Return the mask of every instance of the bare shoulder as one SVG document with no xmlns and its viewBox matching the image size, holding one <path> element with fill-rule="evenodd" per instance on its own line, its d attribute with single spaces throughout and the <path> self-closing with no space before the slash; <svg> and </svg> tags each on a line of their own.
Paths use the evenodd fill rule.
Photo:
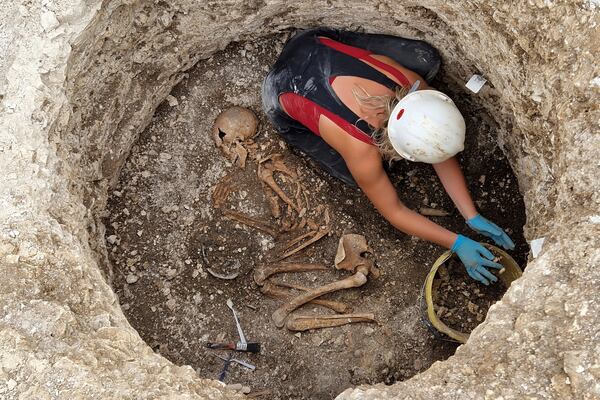
<svg viewBox="0 0 600 400">
<path fill-rule="evenodd" d="M 353 140 L 348 140 L 348 147 L 351 153 L 353 158 L 357 158 L 366 161 L 374 161 L 381 162 L 381 155 L 377 146 L 372 144 L 365 143 L 355 139 L 356 138 L 348 137 Z"/>
<path fill-rule="evenodd" d="M 357 157 L 376 156 L 380 154 L 376 146 L 365 142 L 354 137 L 342 128 L 325 116 L 321 116 L 319 123 L 319 130 L 322 138 L 339 153 L 341 154 L 344 159 Z"/>
</svg>

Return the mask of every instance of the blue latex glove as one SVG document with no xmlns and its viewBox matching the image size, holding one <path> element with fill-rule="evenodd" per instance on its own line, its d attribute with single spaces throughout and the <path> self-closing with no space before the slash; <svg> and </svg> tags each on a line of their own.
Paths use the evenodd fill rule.
<svg viewBox="0 0 600 400">
<path fill-rule="evenodd" d="M 470 228 L 483 235 L 493 239 L 496 244 L 506 249 L 513 250 L 515 246 L 514 243 L 506 233 L 502 229 L 479 214 L 476 215 L 476 216 L 468 220 L 467 219 L 467 224 Z"/>
<path fill-rule="evenodd" d="M 451 249 L 452 252 L 455 252 L 463 263 L 470 277 L 482 283 L 487 286 L 490 280 L 492 282 L 497 282 L 497 277 L 486 269 L 486 267 L 501 269 L 502 265 L 491 261 L 495 258 L 490 251 L 480 244 L 462 235 L 459 234 Z"/>
</svg>

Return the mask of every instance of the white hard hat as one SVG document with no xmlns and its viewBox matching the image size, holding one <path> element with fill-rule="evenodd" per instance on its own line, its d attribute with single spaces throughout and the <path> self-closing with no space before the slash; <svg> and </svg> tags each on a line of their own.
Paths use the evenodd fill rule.
<svg viewBox="0 0 600 400">
<path fill-rule="evenodd" d="M 391 113 L 388 122 L 388 135 L 393 147 L 402 157 L 412 161 L 416 161 L 434 164 L 442 162 L 455 155 L 464 149 L 464 143 L 466 126 L 463 117 L 452 100 L 442 92 L 434 90 L 419 90 L 408 94 L 400 100 Z"/>
</svg>

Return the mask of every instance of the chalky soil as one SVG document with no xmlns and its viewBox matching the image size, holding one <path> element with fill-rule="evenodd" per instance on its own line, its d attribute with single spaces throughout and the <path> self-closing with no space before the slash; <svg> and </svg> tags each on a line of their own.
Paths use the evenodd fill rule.
<svg viewBox="0 0 600 400">
<path fill-rule="evenodd" d="M 457 344 L 435 338 L 421 322 L 419 295 L 430 266 L 445 249 L 397 232 L 374 209 L 363 194 L 325 175 L 315 164 L 288 148 L 272 129 L 261 110 L 261 82 L 283 46 L 286 34 L 273 36 L 251 43 L 235 43 L 193 69 L 157 110 L 152 121 L 133 148 L 109 201 L 110 216 L 105 220 L 110 261 L 114 274 L 112 285 L 131 324 L 153 349 L 177 364 L 191 364 L 201 376 L 216 379 L 224 363 L 204 346 L 207 341 L 237 340 L 237 330 L 225 300 L 231 298 L 238 311 L 247 340 L 263 343 L 260 355 L 236 354 L 236 358 L 253 363 L 257 368 L 254 372 L 232 363 L 224 382 L 249 386 L 253 392 L 268 390 L 270 399 L 329 399 L 352 385 L 404 380 L 453 353 Z M 231 165 L 215 147 L 210 134 L 213 121 L 220 112 L 233 105 L 251 108 L 261 120 L 256 140 L 258 156 L 282 153 L 285 163 L 298 172 L 309 193 L 309 202 L 329 207 L 332 233 L 296 256 L 293 261 L 324 263 L 329 270 L 280 277 L 289 283 L 313 287 L 345 278 L 348 274 L 332 269 L 339 236 L 348 233 L 364 234 L 373 250 L 382 277 L 370 280 L 360 288 L 333 294 L 327 298 L 351 304 L 355 312 L 374 312 L 379 324 L 358 324 L 298 334 L 274 327 L 270 317 L 280 302 L 263 296 L 252 280 L 253 269 L 271 257 L 277 242 L 274 238 L 223 217 L 210 201 L 214 188 L 227 174 L 234 179 L 236 191 L 230 195 L 231 209 L 275 225 L 257 175 L 257 162 L 249 160 L 244 169 Z M 459 89 L 434 81 L 433 86 L 449 93 L 466 116 L 468 138 L 465 151 L 460 157 L 470 189 L 482 214 L 506 229 L 518 246 L 511 255 L 523 266 L 528 248 L 521 233 L 525 219 L 523 203 L 514 177 L 495 140 L 496 128 L 477 106 L 477 98 Z M 456 211 L 430 166 L 400 161 L 389 172 L 403 202 L 411 208 L 429 207 L 452 211 L 447 217 L 431 217 L 439 224 L 479 240 Z M 227 281 L 211 276 L 206 269 L 220 270 L 226 263 L 236 266 L 237 278 Z M 315 306 L 304 307 L 301 311 L 308 314 L 326 312 Z"/>
</svg>

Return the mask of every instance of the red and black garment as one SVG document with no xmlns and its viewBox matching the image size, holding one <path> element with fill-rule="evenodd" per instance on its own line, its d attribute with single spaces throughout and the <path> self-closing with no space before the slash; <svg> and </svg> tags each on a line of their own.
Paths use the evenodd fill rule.
<svg viewBox="0 0 600 400">
<path fill-rule="evenodd" d="M 372 57 L 376 54 L 387 56 L 430 81 L 439 70 L 440 58 L 436 49 L 424 42 L 385 35 L 356 33 L 325 28 L 318 28 L 298 33 L 287 42 L 279 58 L 268 74 L 263 85 L 263 105 L 266 113 L 280 133 L 292 147 L 299 149 L 318 162 L 332 175 L 351 185 L 355 183 L 342 157 L 319 136 L 318 123 L 321 115 L 325 115 L 352 136 L 366 143 L 373 143 L 373 130 L 341 101 L 330 86 L 337 76 L 353 76 L 372 80 L 393 90 L 398 84 L 368 64 L 373 65 L 391 74 L 404 86 L 410 85 L 406 77 L 398 70 Z M 289 115 L 282 110 L 282 103 Z"/>
</svg>

